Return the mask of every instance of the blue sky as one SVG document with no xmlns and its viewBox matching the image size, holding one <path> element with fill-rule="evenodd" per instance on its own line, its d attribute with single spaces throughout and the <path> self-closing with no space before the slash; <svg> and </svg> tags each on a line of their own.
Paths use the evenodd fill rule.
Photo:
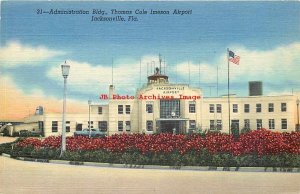
<svg viewBox="0 0 300 194">
<path fill-rule="evenodd" d="M 1 44 L 0 71 L 3 83 L 9 83 L 25 95 L 32 95 L 36 93 L 46 97 L 61 99 L 62 79 L 59 67 L 67 59 L 71 66 L 69 81 L 69 98 L 80 101 L 86 102 L 89 98 L 96 102 L 99 94 L 106 93 L 108 86 L 111 82 L 111 64 L 113 58 L 115 69 L 115 82 L 117 91 L 121 94 L 132 94 L 140 84 L 139 67 L 140 59 L 142 63 L 142 82 L 146 82 L 147 63 L 155 60 L 158 65 L 158 54 L 161 53 L 167 64 L 167 72 L 171 82 L 188 83 L 189 67 L 191 72 L 191 85 L 202 88 L 205 96 L 216 96 L 217 66 L 219 70 L 219 95 L 227 93 L 227 73 L 226 48 L 230 48 L 242 58 L 239 67 L 231 63 L 231 92 L 243 96 L 248 95 L 248 81 L 264 81 L 264 93 L 268 95 L 284 93 L 300 90 L 299 72 L 300 30 L 300 2 L 294 2 L 1 2 Z M 110 9 L 135 11 L 137 9 L 154 10 L 170 10 L 171 15 L 138 15 L 139 22 L 90 22 L 92 15 L 60 15 L 36 14 L 37 9 L 49 10 L 54 9 L 81 9 L 85 10 L 100 9 L 104 10 L 111 16 Z M 172 14 L 173 9 L 192 10 L 192 14 L 180 16 Z M 199 65 L 200 67 L 200 85 L 199 82 Z"/>
</svg>

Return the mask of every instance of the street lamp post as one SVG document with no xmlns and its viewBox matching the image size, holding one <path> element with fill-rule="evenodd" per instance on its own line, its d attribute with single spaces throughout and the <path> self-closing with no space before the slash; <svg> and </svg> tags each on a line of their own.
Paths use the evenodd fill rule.
<svg viewBox="0 0 300 194">
<path fill-rule="evenodd" d="M 297 131 L 300 131 L 299 120 L 299 105 L 300 101 L 298 98 L 296 102 L 297 104 Z"/>
<path fill-rule="evenodd" d="M 62 137 L 61 152 L 60 156 L 61 158 L 66 150 L 66 124 L 65 120 L 66 108 L 66 93 L 67 87 L 66 89 L 67 82 L 67 78 L 69 74 L 70 65 L 67 65 L 66 60 L 65 62 L 62 66 L 61 64 L 62 74 L 62 75 L 64 79 L 64 86 L 63 103 L 63 108 L 62 125 Z"/>
<path fill-rule="evenodd" d="M 91 138 L 91 127 L 90 114 L 90 108 L 92 101 L 90 100 L 88 100 L 89 110 L 89 138 Z"/>
</svg>

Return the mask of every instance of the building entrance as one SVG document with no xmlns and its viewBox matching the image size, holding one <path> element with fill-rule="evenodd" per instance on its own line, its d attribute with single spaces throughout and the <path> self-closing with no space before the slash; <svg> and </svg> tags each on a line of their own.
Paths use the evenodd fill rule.
<svg viewBox="0 0 300 194">
<path fill-rule="evenodd" d="M 157 122 L 157 128 L 158 126 L 157 132 L 160 133 L 171 133 L 182 134 L 186 133 L 186 119 L 158 119 Z"/>
</svg>

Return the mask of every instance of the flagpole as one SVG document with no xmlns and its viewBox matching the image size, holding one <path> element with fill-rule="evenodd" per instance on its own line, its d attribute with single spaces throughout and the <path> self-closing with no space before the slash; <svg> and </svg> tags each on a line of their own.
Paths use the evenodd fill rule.
<svg viewBox="0 0 300 194">
<path fill-rule="evenodd" d="M 112 59 L 111 69 L 112 67 L 111 72 L 112 70 L 111 74 L 112 72 L 112 86 L 114 83 L 113 84 L 114 79 L 113 81 L 114 71 L 113 73 L 114 65 L 113 67 L 114 63 L 113 58 Z"/>
<path fill-rule="evenodd" d="M 190 64 L 188 60 L 188 64 L 189 74 L 189 87 L 190 85 Z"/>
<path fill-rule="evenodd" d="M 230 86 L 229 82 L 230 84 L 229 78 L 230 74 L 229 67 L 229 48 L 227 48 L 227 56 L 228 70 L 228 111 L 229 115 L 228 120 L 229 134 L 230 136 L 231 132 L 230 125 L 230 119 L 231 121 L 230 116 L 230 111 L 231 113 L 230 106 Z"/>
<path fill-rule="evenodd" d="M 218 96 L 218 81 L 219 83 L 218 78 L 219 70 L 217 65 L 217 98 Z"/>
</svg>

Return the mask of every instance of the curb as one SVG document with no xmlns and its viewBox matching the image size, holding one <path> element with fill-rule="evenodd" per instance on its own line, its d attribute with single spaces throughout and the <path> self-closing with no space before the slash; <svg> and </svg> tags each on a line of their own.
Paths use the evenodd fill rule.
<svg viewBox="0 0 300 194">
<path fill-rule="evenodd" d="M 10 158 L 11 156 L 8 154 L 2 153 L 2 156 Z"/>
<path fill-rule="evenodd" d="M 75 165 L 85 166 L 104 167 L 115 168 L 119 168 L 146 169 L 169 170 L 179 170 L 202 171 L 214 171 L 247 172 L 267 172 L 288 173 L 300 173 L 300 168 L 292 168 L 270 167 L 225 167 L 203 166 L 171 166 L 149 165 L 145 165 L 123 164 L 102 163 L 92 162 L 85 162 L 75 161 L 57 160 L 39 159 L 23 157 L 16 157 L 18 158 L 13 158 L 13 159 L 25 161 L 56 164 Z M 4 157 L 10 158 L 12 157 L 8 154 L 2 153 L 3 158 Z"/>
</svg>

